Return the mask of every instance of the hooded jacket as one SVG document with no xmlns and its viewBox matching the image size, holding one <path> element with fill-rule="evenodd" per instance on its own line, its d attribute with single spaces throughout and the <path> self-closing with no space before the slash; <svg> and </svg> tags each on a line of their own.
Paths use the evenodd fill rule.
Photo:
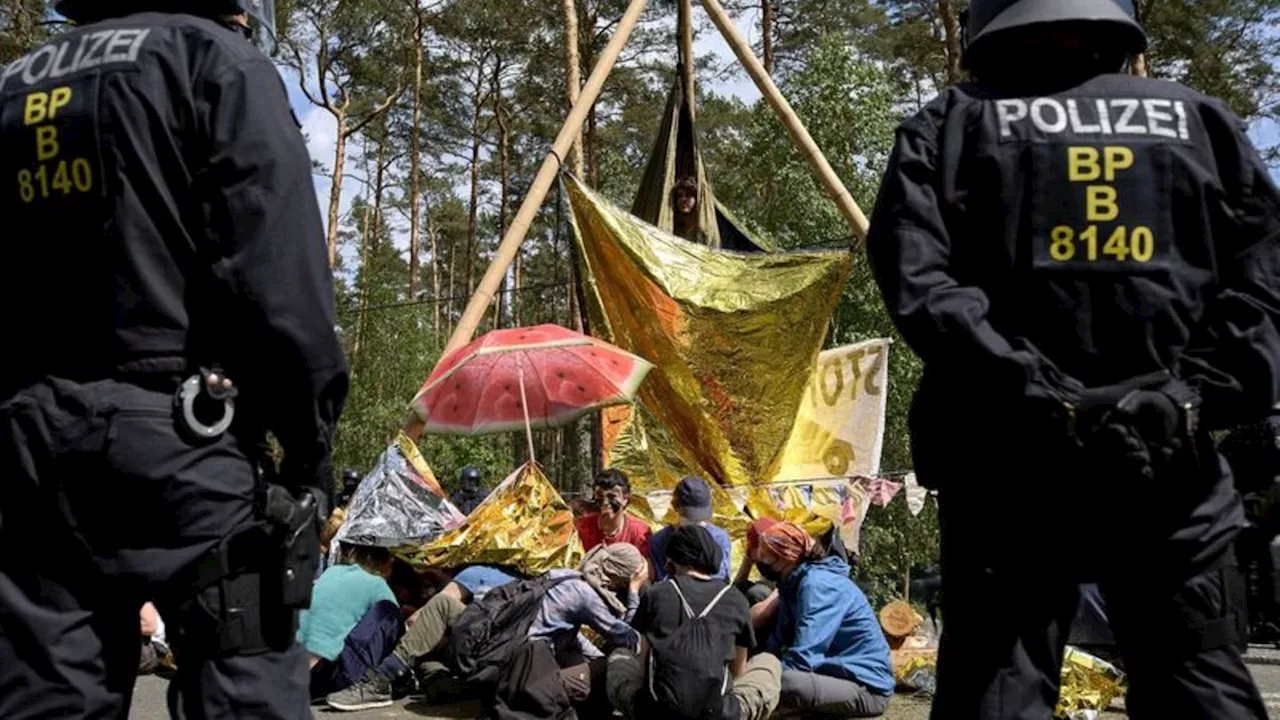
<svg viewBox="0 0 1280 720">
<path fill-rule="evenodd" d="M 849 578 L 850 567 L 838 557 L 828 557 L 820 560 L 802 563 L 783 582 L 780 593 L 781 601 L 777 623 L 766 648 L 779 657 L 785 670 L 809 671 L 822 675 L 852 680 L 885 695 L 891 694 L 895 686 L 889 647 L 873 610 L 862 592 Z"/>
</svg>

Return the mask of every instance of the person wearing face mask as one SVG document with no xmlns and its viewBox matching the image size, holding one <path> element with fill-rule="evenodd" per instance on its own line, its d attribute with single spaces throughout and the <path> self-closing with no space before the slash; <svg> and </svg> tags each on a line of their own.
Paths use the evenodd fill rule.
<svg viewBox="0 0 1280 720">
<path fill-rule="evenodd" d="M 594 484 L 594 503 L 599 511 L 576 518 L 575 524 L 585 551 L 589 552 L 598 546 L 625 543 L 635 546 L 644 557 L 648 558 L 651 532 L 647 524 L 626 512 L 630 501 L 631 491 L 629 480 L 620 470 L 606 469 L 597 475 Z"/>
<path fill-rule="evenodd" d="M 762 575 L 779 583 L 777 621 L 763 649 L 779 658 L 783 667 L 780 702 L 775 717 L 863 718 L 880 716 L 886 711 L 895 686 L 888 643 L 865 596 L 849 577 L 850 567 L 838 557 L 827 556 L 806 531 L 792 523 L 778 522 L 761 531 L 753 558 Z"/>
<path fill-rule="evenodd" d="M 766 516 L 755 519 L 749 526 L 746 535 L 747 551 L 740 565 L 733 585 L 746 596 L 751 606 L 750 614 L 752 625 L 760 636 L 768 635 L 776 618 L 779 595 L 777 587 L 778 580 L 769 569 L 760 568 L 764 582 L 753 582 L 750 578 L 752 568 L 757 567 L 755 560 L 761 534 L 781 521 Z M 823 556 L 832 557 L 852 566 L 837 527 L 833 527 L 818 539 L 815 552 Z"/>
</svg>

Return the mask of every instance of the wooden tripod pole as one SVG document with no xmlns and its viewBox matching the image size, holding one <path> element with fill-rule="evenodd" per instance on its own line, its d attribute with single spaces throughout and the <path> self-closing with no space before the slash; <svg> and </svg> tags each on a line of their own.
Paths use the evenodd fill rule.
<svg viewBox="0 0 1280 720">
<path fill-rule="evenodd" d="M 478 286 L 469 301 L 443 353 L 442 358 L 470 341 L 492 301 L 508 268 L 516 255 L 540 207 L 560 168 L 560 158 L 565 158 L 577 137 L 590 108 L 596 101 L 604 83 L 645 8 L 646 0 L 632 0 L 617 29 L 604 50 L 569 114 L 553 146 L 553 152 L 545 158 L 516 216 L 509 227 Z"/>
<path fill-rule="evenodd" d="M 765 98 L 783 123 L 845 218 L 859 242 L 865 240 L 869 225 L 868 220 L 828 162 L 803 124 L 756 57 L 750 45 L 737 29 L 732 20 L 717 0 L 701 0 L 703 6 Z"/>
<path fill-rule="evenodd" d="M 679 57 L 683 67 L 683 75 L 682 80 L 686 101 L 691 117 L 696 119 L 696 97 L 693 46 L 692 0 L 679 0 L 677 27 L 680 52 Z"/>
</svg>

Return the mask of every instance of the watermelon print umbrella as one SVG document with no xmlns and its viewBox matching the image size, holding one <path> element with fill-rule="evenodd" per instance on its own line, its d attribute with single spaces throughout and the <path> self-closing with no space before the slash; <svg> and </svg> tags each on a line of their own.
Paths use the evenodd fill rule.
<svg viewBox="0 0 1280 720">
<path fill-rule="evenodd" d="M 553 324 L 493 331 L 444 357 L 413 400 L 413 408 L 424 424 L 424 433 L 478 435 L 525 429 L 529 436 L 532 456 L 531 428 L 558 428 L 594 410 L 613 405 L 631 403 L 643 379 L 653 367 L 651 363 L 607 343 Z"/>
</svg>

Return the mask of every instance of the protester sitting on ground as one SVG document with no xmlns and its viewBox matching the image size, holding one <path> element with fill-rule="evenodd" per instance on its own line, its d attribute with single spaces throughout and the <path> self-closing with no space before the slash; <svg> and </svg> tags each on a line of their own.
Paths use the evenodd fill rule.
<svg viewBox="0 0 1280 720">
<path fill-rule="evenodd" d="M 714 540 L 721 550 L 721 562 L 712 575 L 728 583 L 730 571 L 731 540 L 727 532 L 709 522 L 712 516 L 712 504 L 711 489 L 705 481 L 697 477 L 684 477 L 673 490 L 673 507 L 678 517 L 675 525 L 664 527 L 652 535 L 649 545 L 651 559 L 656 581 L 666 580 L 665 561 L 666 546 L 673 530 L 681 526 L 696 525 L 703 527 Z"/>
<path fill-rule="evenodd" d="M 602 658 L 603 654 L 580 637 L 579 630 L 583 625 L 590 627 L 608 641 L 634 647 L 637 638 L 628 623 L 638 601 L 638 590 L 648 578 L 647 563 L 633 546 L 626 544 L 599 548 L 586 556 L 579 570 L 552 570 L 544 575 L 560 582 L 549 588 L 535 607 L 523 639 L 538 638 L 548 640 L 556 650 L 556 658 L 579 665 L 578 659 Z M 404 640 L 383 663 L 347 690 L 330 695 L 326 701 L 331 708 L 348 711 L 385 707 L 392 702 L 392 685 L 424 659 L 433 656 L 451 663 L 455 660 L 445 651 L 450 633 L 464 615 L 469 603 L 481 602 L 493 589 L 518 579 L 500 570 L 485 566 L 474 566 L 461 572 L 412 619 Z M 629 590 L 633 599 L 625 605 L 617 597 L 617 592 Z M 504 628 L 495 628 L 494 633 L 501 634 Z"/>
<path fill-rule="evenodd" d="M 606 469 L 597 475 L 594 482 L 594 499 L 598 512 L 575 518 L 575 525 L 585 551 L 589 552 L 599 545 L 609 546 L 618 543 L 627 543 L 636 547 L 644 557 L 648 558 L 651 530 L 647 524 L 626 512 L 630 502 L 631 488 L 628 478 L 618 469 Z"/>
<path fill-rule="evenodd" d="M 747 552 L 739 567 L 733 583 L 748 599 L 751 605 L 751 618 L 753 626 L 760 637 L 768 637 L 776 618 L 779 599 L 776 584 L 767 578 L 762 582 L 755 582 L 750 579 L 751 570 L 756 567 L 755 560 L 760 534 L 780 521 L 766 516 L 754 520 L 749 526 L 746 534 Z M 835 557 L 848 564 L 849 556 L 845 548 L 837 527 L 833 526 L 817 542 L 818 551 L 828 557 Z"/>
<path fill-rule="evenodd" d="M 631 625 L 645 638 L 640 656 L 626 649 L 618 649 L 609 657 L 607 685 L 610 702 L 629 720 L 663 716 L 712 720 L 766 720 L 778 705 L 781 669 L 777 657 L 763 652 L 747 660 L 756 643 L 745 598 L 715 574 L 723 566 L 722 549 L 706 528 L 695 525 L 680 525 L 671 529 L 664 559 L 667 580 L 646 590 Z"/>
<path fill-rule="evenodd" d="M 517 648 L 503 669 L 494 700 L 497 718 L 505 716 L 501 710 L 507 708 L 525 708 L 532 703 L 541 708 L 542 713 L 529 713 L 528 717 L 558 718 L 571 706 L 581 718 L 608 717 L 610 708 L 605 688 L 606 652 L 619 648 L 639 650 L 639 637 L 630 624 L 638 606 L 642 590 L 651 578 L 648 558 L 633 545 L 623 543 L 598 547 L 587 553 L 578 572 L 570 570 L 553 570 L 545 574 L 551 584 L 530 626 L 527 641 Z M 557 669 L 562 696 L 545 694 L 539 681 Z M 585 627 L 594 630 L 604 644 L 604 651 L 587 641 L 580 632 Z M 618 597 L 625 592 L 625 602 Z"/>
<path fill-rule="evenodd" d="M 385 548 L 357 546 L 343 543 L 341 548 L 345 563 L 328 568 L 313 587 L 310 608 L 300 613 L 297 641 L 309 652 L 311 668 L 311 696 L 315 699 L 349 686 L 369 670 L 379 665 L 399 639 L 403 626 L 399 603 L 386 578 L 390 575 L 392 563 L 390 552 Z"/>
<path fill-rule="evenodd" d="M 750 579 L 751 572 L 755 565 L 760 533 L 779 522 L 771 517 L 763 517 L 752 521 L 748 527 L 746 535 L 746 553 L 739 567 L 733 584 L 747 599 L 750 605 L 750 619 L 754 629 L 763 637 L 767 637 L 776 618 L 779 599 L 775 584 L 770 582 L 755 582 Z"/>
<path fill-rule="evenodd" d="M 840 718 L 878 717 L 886 711 L 895 686 L 888 643 L 865 596 L 849 577 L 850 567 L 838 557 L 827 556 L 804 529 L 783 521 L 761 531 L 754 558 L 762 574 L 778 584 L 780 601 L 777 622 L 764 650 L 777 654 L 783 666 L 779 712 L 781 716 Z"/>
<path fill-rule="evenodd" d="M 423 568 L 416 568 L 411 564 L 400 558 L 394 558 L 388 582 L 400 606 L 402 618 L 406 621 L 425 605 L 433 595 L 453 579 L 449 574 L 429 567 Z"/>
<path fill-rule="evenodd" d="M 332 707 L 339 710 L 358 710 L 388 705 L 392 701 L 390 682 L 407 677 L 412 669 L 444 648 L 453 624 L 471 602 L 480 600 L 492 589 L 516 580 L 514 576 L 494 567 L 476 564 L 459 571 L 448 583 L 407 620 L 405 632 L 393 649 L 373 670 L 373 674 L 389 682 L 368 684 L 365 678 L 351 687 L 330 694 L 326 701 Z"/>
</svg>

